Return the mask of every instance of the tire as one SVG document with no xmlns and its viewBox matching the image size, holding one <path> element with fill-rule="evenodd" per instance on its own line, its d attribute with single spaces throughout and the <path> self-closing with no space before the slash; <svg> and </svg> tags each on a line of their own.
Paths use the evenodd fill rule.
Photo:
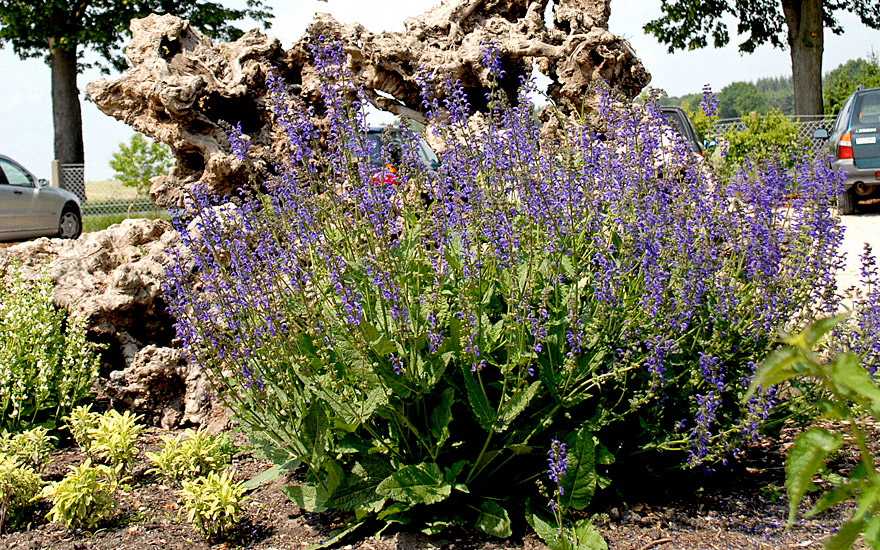
<svg viewBox="0 0 880 550">
<path fill-rule="evenodd" d="M 850 215 L 855 213 L 855 203 L 853 191 L 848 188 L 842 194 L 838 196 L 838 210 L 840 215 Z"/>
<path fill-rule="evenodd" d="M 66 205 L 62 211 L 59 221 L 59 229 L 57 237 L 64 239 L 74 239 L 78 238 L 82 231 L 82 220 L 78 209 L 72 205 Z"/>
</svg>

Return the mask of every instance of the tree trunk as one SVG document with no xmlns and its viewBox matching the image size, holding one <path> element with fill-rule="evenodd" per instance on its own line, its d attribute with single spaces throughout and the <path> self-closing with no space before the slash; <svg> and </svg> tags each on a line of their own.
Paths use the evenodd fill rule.
<svg viewBox="0 0 880 550">
<path fill-rule="evenodd" d="M 794 109 L 796 115 L 823 115 L 822 88 L 822 58 L 824 49 L 823 12 L 822 0 L 782 0 L 783 11 L 788 29 L 788 42 L 790 50 L 794 91 Z"/>
<path fill-rule="evenodd" d="M 56 47 L 50 42 L 50 56 L 52 99 L 54 130 L 54 149 L 55 157 L 61 164 L 84 163 L 84 151 L 82 133 L 82 121 L 81 108 L 77 83 L 77 49 L 76 44 Z"/>
</svg>

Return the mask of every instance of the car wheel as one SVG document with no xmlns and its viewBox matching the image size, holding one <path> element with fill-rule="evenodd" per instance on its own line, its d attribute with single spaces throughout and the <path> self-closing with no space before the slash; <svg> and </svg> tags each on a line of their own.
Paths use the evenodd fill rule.
<svg viewBox="0 0 880 550">
<path fill-rule="evenodd" d="M 57 235 L 59 238 L 68 239 L 76 239 L 80 234 L 82 230 L 82 223 L 80 215 L 76 208 L 71 206 L 66 206 L 62 212 L 59 223 L 59 231 Z"/>
<path fill-rule="evenodd" d="M 838 196 L 838 210 L 841 215 L 849 215 L 855 213 L 855 202 L 852 190 L 851 189 L 847 189 Z"/>
</svg>

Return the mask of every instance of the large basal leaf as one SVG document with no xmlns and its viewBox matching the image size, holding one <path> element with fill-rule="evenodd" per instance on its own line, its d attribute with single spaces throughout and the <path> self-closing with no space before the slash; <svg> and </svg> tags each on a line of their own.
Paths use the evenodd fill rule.
<svg viewBox="0 0 880 550">
<path fill-rule="evenodd" d="M 539 513 L 532 510 L 527 505 L 526 516 L 526 520 L 541 540 L 552 550 L 568 550 L 565 539 L 563 538 L 556 525 L 547 520 Z"/>
<path fill-rule="evenodd" d="M 581 519 L 575 521 L 572 528 L 572 532 L 574 540 L 574 550 L 607 550 L 609 546 L 590 519 Z"/>
<path fill-rule="evenodd" d="M 435 407 L 431 413 L 431 435 L 435 440 L 437 450 L 443 445 L 450 435 L 449 425 L 452 418 L 451 409 L 454 396 L 454 389 L 448 386 L 441 394 L 441 402 Z"/>
<path fill-rule="evenodd" d="M 313 513 L 319 513 L 327 510 L 326 502 L 327 498 L 326 492 L 313 485 L 296 485 L 282 488 L 282 492 L 298 506 L 303 509 Z"/>
<path fill-rule="evenodd" d="M 597 481 L 596 468 L 596 459 L 595 446 L 592 433 L 582 428 L 566 439 L 568 464 L 565 475 L 561 480 L 564 493 L 561 498 L 562 505 L 580 510 L 588 506 L 595 491 Z"/>
<path fill-rule="evenodd" d="M 398 501 L 411 504 L 431 504 L 443 501 L 450 495 L 452 486 L 446 481 L 438 465 L 434 463 L 422 463 L 414 465 L 407 465 L 392 474 L 376 486 L 376 492 L 380 495 Z"/>
<path fill-rule="evenodd" d="M 463 374 L 468 400 L 480 426 L 486 430 L 490 430 L 495 418 L 495 411 L 491 406 L 487 397 L 474 372 L 467 366 L 462 363 L 461 368 Z"/>
<path fill-rule="evenodd" d="M 484 500 L 480 507 L 480 513 L 475 524 L 475 528 L 490 535 L 501 538 L 507 538 L 511 536 L 511 522 L 506 510 L 496 502 L 491 500 Z"/>
<path fill-rule="evenodd" d="M 386 460 L 376 457 L 366 457 L 354 465 L 350 473 L 346 477 L 344 482 L 333 494 L 327 503 L 327 507 L 345 510 L 354 511 L 359 509 L 374 512 L 381 510 L 386 498 L 377 493 L 377 486 L 394 471 Z"/>
<path fill-rule="evenodd" d="M 524 411 L 532 399 L 540 389 L 541 385 L 541 381 L 535 381 L 526 388 L 514 394 L 508 401 L 504 403 L 499 414 L 499 424 L 495 431 L 503 432 L 518 415 Z"/>
<path fill-rule="evenodd" d="M 309 465 L 314 469 L 319 469 L 325 453 L 325 449 L 328 438 L 328 431 L 329 425 L 323 407 L 320 403 L 314 402 L 310 408 L 308 413 L 302 423 L 302 431 L 300 440 L 306 451 L 307 456 L 302 457 L 309 461 Z"/>
<path fill-rule="evenodd" d="M 789 501 L 789 523 L 793 522 L 799 505 L 805 493 L 813 487 L 812 478 L 824 462 L 825 457 L 839 448 L 842 442 L 841 434 L 832 434 L 822 428 L 812 428 L 797 436 L 786 458 L 785 470 L 786 474 L 786 485 Z"/>
</svg>

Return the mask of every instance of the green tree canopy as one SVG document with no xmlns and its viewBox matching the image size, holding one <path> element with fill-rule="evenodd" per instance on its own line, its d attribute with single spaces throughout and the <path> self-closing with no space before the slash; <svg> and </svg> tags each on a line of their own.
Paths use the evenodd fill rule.
<svg viewBox="0 0 880 550">
<path fill-rule="evenodd" d="M 719 110 L 718 115 L 720 119 L 737 118 L 752 112 L 762 113 L 767 112 L 770 108 L 767 100 L 755 84 L 751 82 L 734 82 L 723 88 L 718 96 Z"/>
<path fill-rule="evenodd" d="M 130 20 L 154 13 L 176 15 L 186 19 L 210 37 L 225 40 L 235 39 L 243 33 L 232 24 L 245 19 L 262 22 L 266 28 L 272 11 L 260 0 L 246 0 L 242 9 L 227 8 L 217 2 L 199 0 L 0 0 L 0 46 L 10 45 L 20 58 L 45 57 L 51 69 L 51 79 L 56 158 L 63 164 L 84 162 L 81 113 L 76 78 L 79 71 L 86 66 L 83 62 L 84 48 L 98 52 L 102 61 L 97 63 L 104 70 L 114 67 L 120 71 L 126 65 L 120 48 L 128 32 Z"/>
<path fill-rule="evenodd" d="M 880 87 L 880 64 L 876 55 L 872 52 L 867 60 L 861 58 L 848 61 L 826 74 L 823 87 L 823 101 L 825 114 L 836 115 L 845 101 L 858 85 L 862 84 L 869 88 Z"/>
<path fill-rule="evenodd" d="M 165 144 L 147 140 L 141 133 L 135 133 L 128 144 L 121 143 L 117 152 L 113 153 L 110 166 L 115 172 L 114 177 L 124 185 L 136 188 L 138 196 L 146 196 L 149 190 L 151 178 L 167 172 L 171 166 L 171 152 L 169 147 Z"/>
<path fill-rule="evenodd" d="M 880 28 L 880 0 L 661 0 L 662 16 L 646 24 L 644 29 L 669 46 L 669 51 L 707 47 L 710 40 L 715 47 L 727 46 L 731 39 L 727 21 L 731 16 L 738 21 L 736 31 L 743 39 L 739 46 L 740 51 L 750 53 L 763 43 L 789 49 L 791 56 L 795 112 L 803 115 L 822 114 L 822 56 L 824 48 L 824 32 L 826 28 L 838 35 L 843 30 L 834 16 L 837 11 L 844 10 L 858 15 L 863 23 L 872 28 Z"/>
</svg>

